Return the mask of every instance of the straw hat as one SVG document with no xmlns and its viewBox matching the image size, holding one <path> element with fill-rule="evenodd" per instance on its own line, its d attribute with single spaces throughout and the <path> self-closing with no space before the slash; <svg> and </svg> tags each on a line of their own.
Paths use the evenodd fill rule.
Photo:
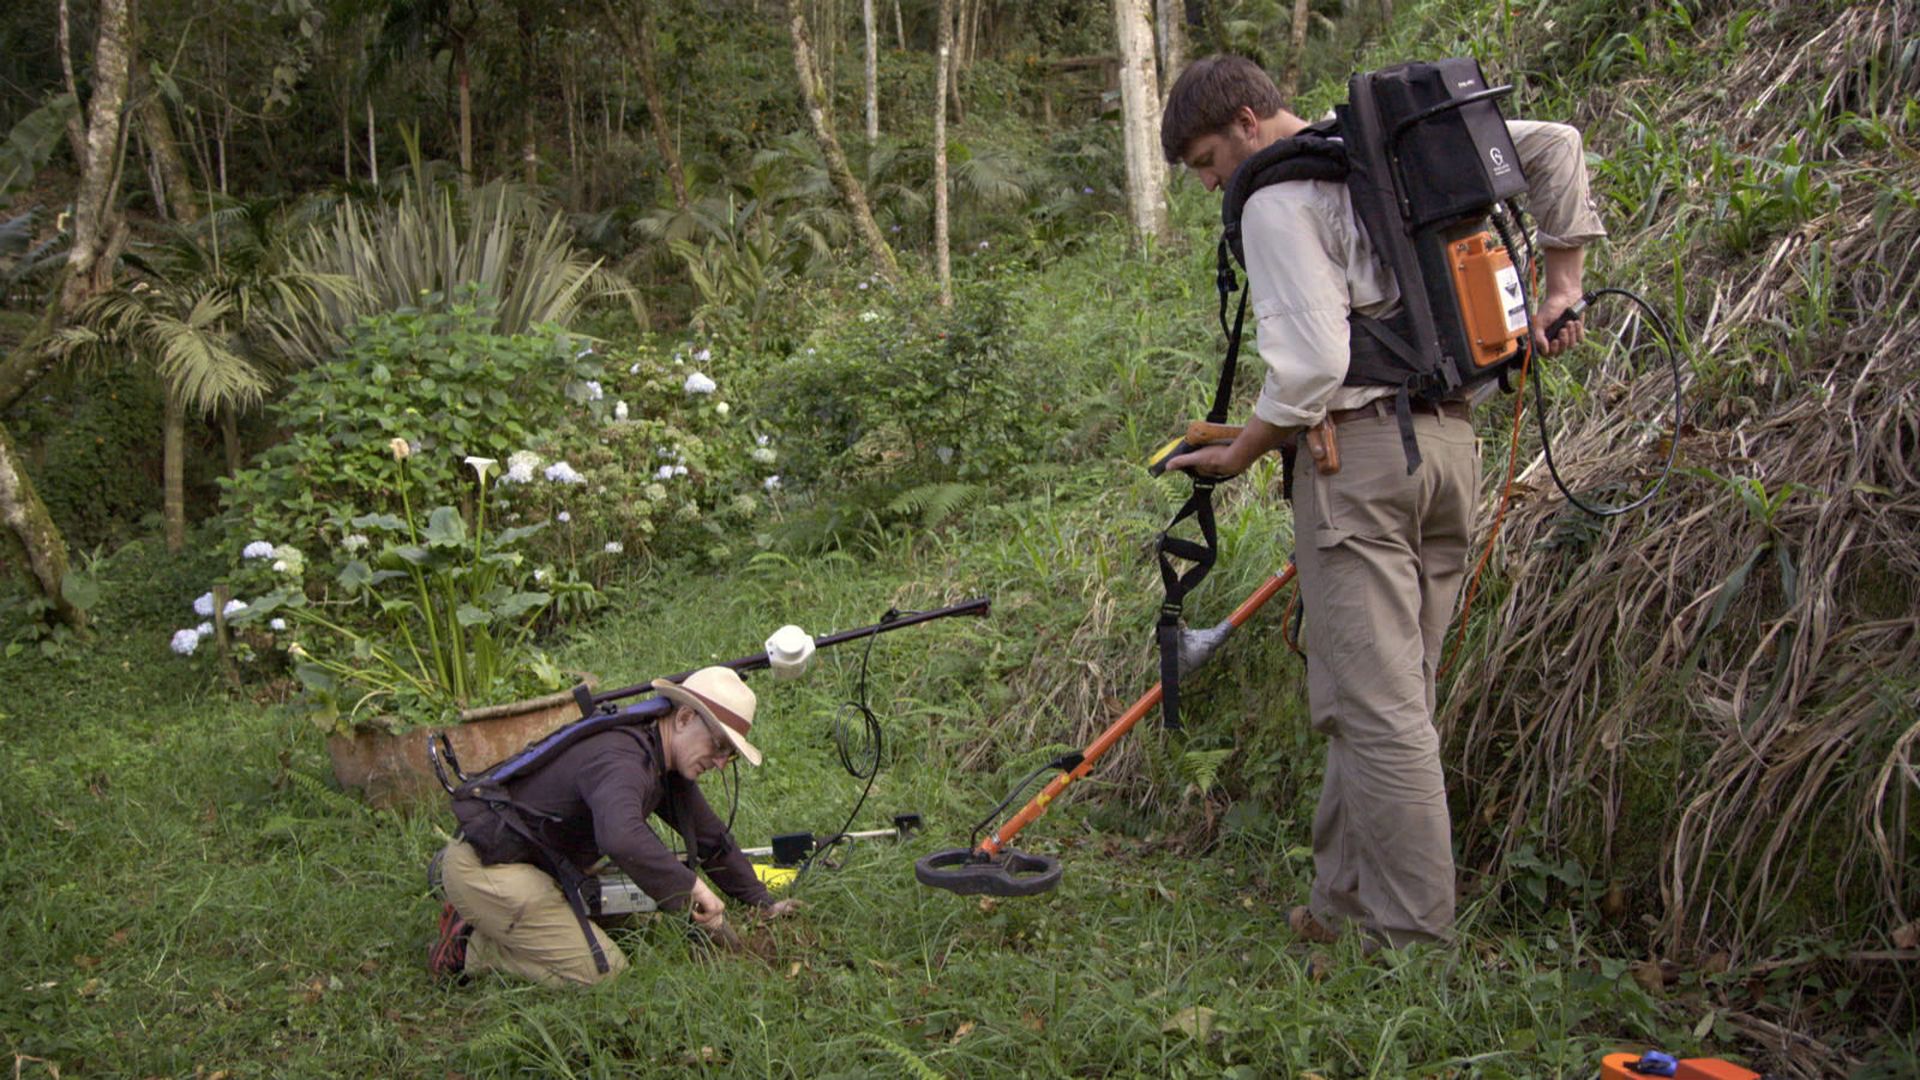
<svg viewBox="0 0 1920 1080">
<path fill-rule="evenodd" d="M 724 734 L 740 756 L 753 766 L 761 765 L 762 755 L 747 739 L 757 708 L 757 698 L 734 669 L 724 666 L 713 666 L 698 670 L 678 684 L 666 679 L 653 680 L 651 686 L 674 703 L 692 708 Z"/>
</svg>

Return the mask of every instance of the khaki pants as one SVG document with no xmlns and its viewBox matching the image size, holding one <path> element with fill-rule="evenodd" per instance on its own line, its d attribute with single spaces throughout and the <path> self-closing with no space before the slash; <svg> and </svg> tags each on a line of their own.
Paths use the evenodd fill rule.
<svg viewBox="0 0 1920 1080">
<path fill-rule="evenodd" d="M 465 971 L 474 974 L 496 970 L 548 985 L 590 985 L 618 974 L 629 965 L 626 957 L 599 926 L 588 923 L 610 967 L 606 974 L 599 973 L 579 922 L 552 876 L 525 862 L 485 865 L 470 844 L 457 840 L 446 847 L 442 861 L 442 884 L 447 899 L 474 928 L 467 947 Z"/>
<path fill-rule="evenodd" d="M 1425 463 L 1408 476 L 1398 421 L 1389 407 L 1383 415 L 1350 421 L 1337 427 L 1342 469 L 1320 476 L 1302 445 L 1295 484 L 1296 560 L 1307 619 L 1308 693 L 1313 727 L 1329 738 L 1325 780 L 1313 827 L 1315 874 L 1309 908 L 1328 926 L 1357 922 L 1394 946 L 1447 937 L 1455 916 L 1455 883 L 1448 812 L 1433 716 L 1435 671 L 1464 574 L 1478 483 L 1478 453 L 1471 423 L 1416 410 L 1414 425 Z"/>
</svg>

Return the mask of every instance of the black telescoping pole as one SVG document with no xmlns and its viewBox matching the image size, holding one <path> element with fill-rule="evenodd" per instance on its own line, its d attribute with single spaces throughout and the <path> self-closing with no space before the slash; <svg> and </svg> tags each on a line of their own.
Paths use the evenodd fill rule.
<svg viewBox="0 0 1920 1080">
<path fill-rule="evenodd" d="M 816 648 L 821 649 L 938 619 L 956 616 L 986 616 L 989 612 L 992 598 L 982 596 L 938 609 L 901 615 L 872 625 L 826 635 L 814 639 Z M 596 694 L 575 693 L 584 715 L 590 715 L 599 705 L 655 692 L 650 682 Z M 769 655 L 764 651 L 718 665 L 729 667 L 740 673 L 763 669 L 770 666 Z M 700 668 L 695 668 L 665 677 L 676 683 L 682 682 Z"/>
</svg>

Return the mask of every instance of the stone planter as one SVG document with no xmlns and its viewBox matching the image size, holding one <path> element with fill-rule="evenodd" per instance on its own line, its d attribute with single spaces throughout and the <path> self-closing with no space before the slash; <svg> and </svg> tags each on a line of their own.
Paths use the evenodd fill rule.
<svg viewBox="0 0 1920 1080">
<path fill-rule="evenodd" d="M 351 735 L 331 734 L 327 742 L 336 780 L 344 787 L 358 790 L 371 805 L 386 809 L 430 796 L 445 797 L 426 754 L 429 735 L 445 731 L 463 769 L 472 776 L 580 716 L 571 689 L 539 698 L 463 711 L 457 724 L 414 728 L 397 734 L 372 726 L 358 726 Z M 581 680 L 590 690 L 597 687 L 597 677 L 586 673 Z"/>
</svg>

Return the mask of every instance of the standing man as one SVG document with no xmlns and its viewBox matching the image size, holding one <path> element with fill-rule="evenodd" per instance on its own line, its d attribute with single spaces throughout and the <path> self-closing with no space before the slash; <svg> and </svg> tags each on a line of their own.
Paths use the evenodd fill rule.
<svg viewBox="0 0 1920 1080">
<path fill-rule="evenodd" d="M 1216 477 L 1236 476 L 1269 451 L 1305 442 L 1307 429 L 1330 420 L 1338 439 L 1339 471 L 1322 474 L 1304 451 L 1294 489 L 1295 559 L 1311 633 L 1307 691 L 1313 727 L 1329 738 L 1325 779 L 1313 827 L 1315 878 L 1308 904 L 1291 910 L 1288 923 L 1302 938 L 1330 942 L 1349 922 L 1394 948 L 1449 937 L 1455 916 L 1455 884 L 1449 820 L 1433 717 L 1435 669 L 1464 574 L 1478 483 L 1478 450 L 1467 397 L 1413 403 L 1412 429 L 1422 463 L 1411 472 L 1391 387 L 1365 384 L 1350 374 L 1349 314 L 1386 319 L 1400 308 L 1401 289 L 1360 224 L 1344 182 L 1295 179 L 1258 189 L 1244 204 L 1242 223 L 1247 282 L 1266 377 L 1251 417 L 1232 444 L 1207 447 L 1173 458 L 1167 466 Z M 1254 154 L 1305 129 L 1264 71 L 1244 58 L 1220 55 L 1195 62 L 1170 92 L 1162 123 L 1162 151 L 1216 192 Z M 1565 124 L 1510 122 L 1544 249 L 1545 297 L 1534 317 L 1539 329 L 1576 304 L 1581 294 L 1584 245 L 1605 235 L 1591 204 L 1579 133 Z M 1584 331 L 1573 320 L 1549 343 L 1536 328 L 1534 345 L 1548 356 L 1570 348 Z"/>
<path fill-rule="evenodd" d="M 725 904 L 692 867 L 698 864 L 725 894 L 772 917 L 787 913 L 795 901 L 774 901 L 729 831 L 708 805 L 697 783 L 703 772 L 724 767 L 736 754 L 757 767 L 763 758 L 749 740 L 757 699 L 733 669 L 717 666 L 699 670 L 678 684 L 662 679 L 651 684 L 676 707 L 656 723 L 617 728 L 583 738 L 540 769 L 507 782 L 504 808 L 473 797 L 455 799 L 453 808 L 462 830 L 439 858 L 444 905 L 438 939 L 429 953 L 429 971 L 442 978 L 495 970 L 546 984 L 593 984 L 627 968 L 625 956 L 562 883 L 577 880 L 605 854 L 665 911 L 687 910 L 694 923 L 713 935 L 726 933 Z M 682 835 L 693 854 L 683 865 L 647 824 L 656 814 Z"/>
</svg>

